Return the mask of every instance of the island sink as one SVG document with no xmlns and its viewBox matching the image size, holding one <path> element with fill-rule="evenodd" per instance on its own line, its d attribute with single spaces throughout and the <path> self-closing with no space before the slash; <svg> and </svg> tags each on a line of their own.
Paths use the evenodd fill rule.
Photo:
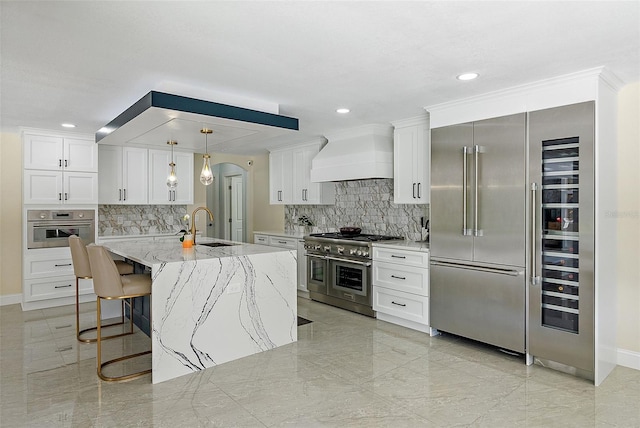
<svg viewBox="0 0 640 428">
<path fill-rule="evenodd" d="M 200 243 L 195 245 L 199 245 L 213 247 L 220 247 L 238 245 L 236 244 L 226 243 L 216 242 L 212 242 L 210 243 Z"/>
</svg>

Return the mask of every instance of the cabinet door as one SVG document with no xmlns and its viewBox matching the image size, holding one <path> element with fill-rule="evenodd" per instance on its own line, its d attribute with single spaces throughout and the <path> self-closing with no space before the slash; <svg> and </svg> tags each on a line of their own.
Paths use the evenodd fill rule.
<svg viewBox="0 0 640 428">
<path fill-rule="evenodd" d="M 24 139 L 24 169 L 62 170 L 63 162 L 63 138 L 59 137 L 25 134 Z"/>
<path fill-rule="evenodd" d="M 186 205 L 189 204 L 193 204 L 194 196 L 194 157 L 193 153 L 179 152 L 174 152 L 174 161 L 176 165 L 175 169 L 178 180 L 178 186 L 173 196 L 173 203 Z"/>
<path fill-rule="evenodd" d="M 63 203 L 63 193 L 62 171 L 32 170 L 25 170 L 24 173 L 23 196 L 24 204 L 59 204 Z"/>
<path fill-rule="evenodd" d="M 417 191 L 417 181 L 415 176 L 418 160 L 418 128 L 414 126 L 396 129 L 394 132 L 394 203 L 398 204 L 403 203 L 416 203 Z"/>
<path fill-rule="evenodd" d="M 290 150 L 282 150 L 284 151 L 272 152 L 270 155 L 270 204 L 291 204 L 293 200 L 293 152 Z"/>
<path fill-rule="evenodd" d="M 307 151 L 303 149 L 301 150 L 297 150 L 292 153 L 293 160 L 292 164 L 293 172 L 293 180 L 292 203 L 295 204 L 306 204 L 309 184 L 309 178 L 310 170 L 307 166 L 306 158 Z"/>
<path fill-rule="evenodd" d="M 99 169 L 98 196 L 99 204 L 122 204 L 122 151 L 122 147 L 117 146 L 99 145 Z"/>
<path fill-rule="evenodd" d="M 63 175 L 63 184 L 64 194 L 63 201 L 67 204 L 98 204 L 98 173 L 64 172 Z"/>
<path fill-rule="evenodd" d="M 98 155 L 97 144 L 92 140 L 69 138 L 64 138 L 64 157 L 63 166 L 66 171 L 91 172 L 98 172 Z"/>
<path fill-rule="evenodd" d="M 126 147 L 122 149 L 122 174 L 123 204 L 147 204 L 148 198 L 148 150 L 138 148 Z"/>
<path fill-rule="evenodd" d="M 418 127 L 415 154 L 415 167 L 414 178 L 417 184 L 416 189 L 416 196 L 415 203 L 422 204 L 428 204 L 430 201 L 430 167 L 431 163 L 430 156 L 430 132 L 427 126 L 422 125 Z"/>
<path fill-rule="evenodd" d="M 171 153 L 165 150 L 149 150 L 149 186 L 149 204 L 169 204 L 173 199 L 173 193 L 167 188 L 166 181 L 170 171 Z M 183 184 L 178 176 L 178 187 Z M 176 172 L 179 164 L 176 161 Z"/>
</svg>

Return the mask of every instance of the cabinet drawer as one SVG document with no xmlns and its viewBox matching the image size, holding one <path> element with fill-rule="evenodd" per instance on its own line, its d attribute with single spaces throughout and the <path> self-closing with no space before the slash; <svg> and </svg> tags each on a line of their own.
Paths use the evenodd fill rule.
<svg viewBox="0 0 640 428">
<path fill-rule="evenodd" d="M 42 279 L 34 280 L 28 280 L 24 281 L 24 301 L 33 301 L 75 296 L 75 276 L 70 276 L 65 278 L 59 278 L 54 281 Z M 86 280 L 79 280 L 79 294 L 87 294 L 93 292 L 92 281 Z"/>
<path fill-rule="evenodd" d="M 269 237 L 265 235 L 254 234 L 254 243 L 257 244 L 265 245 L 269 245 Z"/>
<path fill-rule="evenodd" d="M 26 265 L 26 269 L 25 274 L 27 278 L 47 278 L 53 276 L 64 276 L 73 275 L 74 272 L 71 258 L 66 258 L 62 257 L 60 258 L 44 260 L 40 259 L 28 259 L 25 261 Z"/>
<path fill-rule="evenodd" d="M 425 252 L 404 250 L 379 247 L 373 246 L 373 257 L 374 261 L 381 261 L 409 266 L 428 268 L 429 262 L 429 253 Z"/>
<path fill-rule="evenodd" d="M 285 248 L 297 250 L 297 244 L 298 240 L 294 238 L 289 238 L 274 236 L 269 236 L 269 245 L 276 247 L 280 247 Z"/>
<path fill-rule="evenodd" d="M 383 287 L 373 286 L 373 308 L 375 311 L 387 314 L 421 324 L 429 325 L 429 298 L 415 295 L 385 288 Z"/>
<path fill-rule="evenodd" d="M 420 268 L 409 266 L 402 266 L 397 264 L 373 261 L 373 285 L 380 286 L 400 291 L 417 294 L 421 296 L 428 296 L 429 284 L 429 270 L 425 268 Z"/>
</svg>

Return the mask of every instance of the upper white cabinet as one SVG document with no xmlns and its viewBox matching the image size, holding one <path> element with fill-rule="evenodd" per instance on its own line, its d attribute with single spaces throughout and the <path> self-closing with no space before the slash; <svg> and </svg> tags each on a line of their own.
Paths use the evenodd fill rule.
<svg viewBox="0 0 640 428">
<path fill-rule="evenodd" d="M 429 121 L 428 116 L 421 116 L 392 123 L 395 127 L 394 134 L 394 204 L 428 204 L 430 197 L 430 144 Z"/>
<path fill-rule="evenodd" d="M 100 172 L 99 191 L 99 204 L 148 204 L 148 150 L 142 148 L 99 145 L 99 168 Z"/>
<path fill-rule="evenodd" d="M 166 183 L 170 170 L 171 156 L 171 152 L 166 150 L 149 150 L 149 204 L 193 204 L 194 182 L 194 157 L 193 153 L 179 152 L 174 152 L 175 171 L 178 179 L 178 185 L 175 190 L 169 190 Z"/>
<path fill-rule="evenodd" d="M 317 155 L 324 144 L 324 140 L 289 148 L 273 150 L 270 154 L 270 204 L 294 204 L 298 205 L 335 204 L 335 186 L 333 182 L 315 183 L 310 181 L 311 161 Z"/>
<path fill-rule="evenodd" d="M 98 153 L 95 142 L 90 139 L 73 138 L 24 133 L 24 168 L 29 169 L 86 172 L 98 172 Z"/>
<path fill-rule="evenodd" d="M 24 204 L 98 204 L 97 146 L 92 139 L 83 138 L 25 132 L 23 136 L 23 198 Z"/>
</svg>

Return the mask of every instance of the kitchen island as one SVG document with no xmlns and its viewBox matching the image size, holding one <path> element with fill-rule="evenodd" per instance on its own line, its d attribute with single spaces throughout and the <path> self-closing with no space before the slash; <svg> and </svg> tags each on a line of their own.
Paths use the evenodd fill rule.
<svg viewBox="0 0 640 428">
<path fill-rule="evenodd" d="M 177 239 L 150 242 L 146 240 L 111 242 L 103 244 L 110 252 L 151 268 L 152 282 L 151 309 L 152 368 L 152 383 L 160 382 L 297 341 L 296 252 L 291 250 L 205 238 L 201 238 L 193 248 L 184 249 Z M 206 245 L 222 245 L 210 247 Z"/>
</svg>

